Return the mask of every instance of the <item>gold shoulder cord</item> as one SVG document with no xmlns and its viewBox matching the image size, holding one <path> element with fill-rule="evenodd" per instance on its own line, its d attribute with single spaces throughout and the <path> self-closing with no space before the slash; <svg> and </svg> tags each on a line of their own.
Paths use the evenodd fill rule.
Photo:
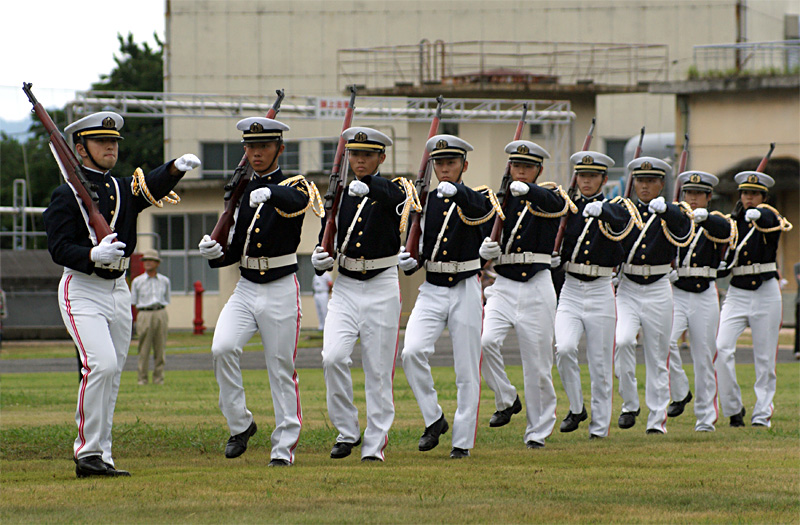
<svg viewBox="0 0 800 525">
<path fill-rule="evenodd" d="M 725 239 L 716 238 L 710 235 L 707 229 L 703 228 L 703 234 L 710 240 L 715 243 L 724 244 L 728 244 L 731 246 L 735 247 L 737 238 L 737 231 L 735 221 L 733 221 L 727 216 L 718 211 L 713 211 L 709 214 L 719 216 L 727 220 L 731 227 L 731 232 L 729 237 Z"/>
<path fill-rule="evenodd" d="M 505 216 L 495 194 L 488 186 L 483 185 L 472 189 L 477 192 L 486 192 L 486 196 L 489 200 L 492 206 L 492 210 L 483 217 L 478 219 L 473 220 L 466 217 L 459 206 L 455 207 L 459 216 L 463 223 L 469 226 L 479 225 L 485 223 L 497 214 L 505 221 Z"/>
<path fill-rule="evenodd" d="M 392 182 L 397 183 L 401 186 L 406 196 L 406 197 L 402 204 L 402 211 L 399 213 L 401 218 L 399 229 L 400 233 L 404 233 L 407 228 L 409 215 L 412 211 L 419 213 L 423 210 L 419 200 L 419 197 L 413 184 L 407 179 L 403 177 L 397 177 L 391 180 Z"/>
<path fill-rule="evenodd" d="M 298 191 L 302 192 L 309 196 L 308 205 L 304 208 L 296 212 L 290 213 L 285 212 L 275 207 L 275 211 L 281 216 L 285 218 L 293 218 L 303 214 L 310 208 L 319 217 L 324 217 L 324 209 L 320 194 L 314 182 L 306 180 L 303 175 L 298 175 L 286 179 L 277 184 L 280 186 L 288 186 L 297 187 Z"/>
<path fill-rule="evenodd" d="M 628 199 L 617 196 L 609 202 L 614 203 L 621 202 L 630 214 L 631 218 L 623 231 L 619 234 L 615 235 L 609 230 L 604 221 L 599 221 L 598 223 L 600 231 L 610 240 L 616 242 L 620 241 L 626 237 L 632 230 L 635 225 L 640 229 L 644 227 L 641 217 L 635 205 Z"/>
<path fill-rule="evenodd" d="M 757 222 L 753 222 L 755 228 L 759 231 L 763 233 L 771 233 L 777 231 L 790 231 L 794 226 L 784 217 L 779 213 L 777 209 L 767 204 L 761 204 L 756 207 L 759 208 L 763 208 L 767 209 L 771 211 L 778 217 L 779 223 L 778 225 L 770 228 L 762 228 L 758 226 Z"/>
<path fill-rule="evenodd" d="M 177 205 L 180 201 L 180 197 L 174 191 L 170 191 L 168 195 L 158 200 L 154 199 L 146 184 L 144 173 L 140 167 L 137 167 L 132 177 L 131 188 L 132 193 L 135 197 L 141 193 L 150 203 L 159 208 L 163 207 L 163 203 L 162 200 L 170 204 Z"/>
<path fill-rule="evenodd" d="M 526 206 L 529 212 L 533 215 L 544 218 L 556 218 L 564 216 L 569 212 L 575 214 L 578 210 L 576 205 L 571 200 L 562 187 L 552 182 L 543 182 L 537 186 L 550 190 L 556 190 L 559 195 L 565 200 L 565 205 L 563 209 L 557 212 L 544 212 L 533 209 L 529 201 L 526 201 Z"/>
<path fill-rule="evenodd" d="M 685 202 L 681 202 L 676 204 L 678 205 L 684 213 L 690 217 L 691 226 L 690 231 L 686 238 L 685 242 L 678 241 L 669 230 L 664 219 L 660 219 L 661 225 L 666 238 L 670 243 L 677 247 L 682 248 L 688 246 L 691 242 L 694 236 L 696 227 L 694 222 L 692 219 L 691 221 L 692 213 L 691 207 Z"/>
</svg>

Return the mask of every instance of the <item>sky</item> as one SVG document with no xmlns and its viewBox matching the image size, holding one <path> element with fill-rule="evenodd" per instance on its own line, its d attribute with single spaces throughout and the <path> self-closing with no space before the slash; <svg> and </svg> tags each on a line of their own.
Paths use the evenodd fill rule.
<svg viewBox="0 0 800 525">
<path fill-rule="evenodd" d="M 126 37 L 131 32 L 137 45 L 146 42 L 155 47 L 154 31 L 163 42 L 165 31 L 165 0 L 80 0 L 73 2 L 61 0 L 27 0 L 21 3 L 4 1 L 0 7 L 0 119 L 11 121 L 24 120 L 30 114 L 31 106 L 22 90 L 23 81 L 33 83 L 32 91 L 45 108 L 60 108 L 74 98 L 76 91 L 88 90 L 92 83 L 99 81 L 101 75 L 110 73 L 115 66 L 114 56 L 119 54 L 118 33 Z"/>
</svg>

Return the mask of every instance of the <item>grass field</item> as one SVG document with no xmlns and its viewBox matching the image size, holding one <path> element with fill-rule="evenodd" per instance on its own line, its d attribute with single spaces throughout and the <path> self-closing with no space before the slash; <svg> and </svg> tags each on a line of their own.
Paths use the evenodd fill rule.
<svg viewBox="0 0 800 525">
<path fill-rule="evenodd" d="M 328 455 L 336 434 L 327 417 L 322 370 L 299 370 L 304 422 L 293 469 L 266 468 L 270 458 L 269 437 L 273 424 L 267 377 L 263 371 L 244 371 L 249 406 L 260 428 L 243 457 L 230 461 L 222 455 L 229 432 L 217 406 L 218 391 L 212 372 L 170 371 L 166 385 L 137 386 L 134 372 L 124 372 L 115 418 L 114 438 L 117 467 L 132 471 L 132 478 L 76 480 L 71 457 L 77 384 L 75 373 L 3 374 L 0 414 L 0 519 L 4 523 L 274 523 L 553 523 L 557 522 L 622 523 L 800 523 L 800 375 L 797 363 L 778 364 L 778 391 L 772 429 L 744 428 L 734 429 L 721 416 L 716 433 L 694 433 L 693 403 L 681 417 L 669 420 L 667 436 L 645 436 L 644 392 L 640 392 L 644 412 L 633 429 L 623 431 L 613 426 L 609 439 L 589 441 L 586 421 L 575 433 L 562 434 L 556 429 L 543 450 L 527 450 L 523 442 L 524 412 L 514 417 L 508 426 L 491 430 L 487 423 L 494 408 L 492 392 L 483 388 L 476 447 L 471 458 L 457 462 L 448 459 L 450 434 L 446 434 L 438 448 L 423 454 L 416 449 L 424 423 L 400 366 L 395 379 L 396 416 L 384 464 L 361 464 L 358 451 L 344 460 L 331 460 Z M 452 368 L 433 369 L 445 415 L 452 423 L 456 394 Z M 754 401 L 752 365 L 739 365 L 738 374 L 749 415 Z M 356 368 L 354 375 L 356 401 L 364 424 L 363 372 Z M 562 387 L 554 370 L 560 422 L 568 409 Z M 522 385 L 521 368 L 512 366 L 508 372 L 515 385 Z M 644 388 L 643 367 L 639 367 L 639 385 Z M 615 395 L 615 423 L 621 400 Z M 588 375 L 584 369 L 584 392 L 588 392 Z"/>
</svg>

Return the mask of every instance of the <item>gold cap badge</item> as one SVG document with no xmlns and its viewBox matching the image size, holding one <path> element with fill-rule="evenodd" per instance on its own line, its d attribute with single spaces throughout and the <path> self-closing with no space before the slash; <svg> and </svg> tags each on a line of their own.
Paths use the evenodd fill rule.
<svg viewBox="0 0 800 525">
<path fill-rule="evenodd" d="M 263 125 L 257 122 L 253 122 L 255 123 L 252 123 L 249 129 L 250 132 L 255 133 L 260 133 L 264 131 Z"/>
<path fill-rule="evenodd" d="M 642 163 L 641 168 L 643 170 L 648 170 L 652 169 L 652 164 L 648 161 L 646 161 Z"/>
<path fill-rule="evenodd" d="M 529 154 L 530 150 L 529 149 L 526 145 L 523 144 L 518 146 L 517 151 L 519 153 L 525 155 Z"/>
<path fill-rule="evenodd" d="M 446 140 L 442 139 L 440 139 L 436 144 L 436 149 L 442 149 L 447 148 L 449 144 L 448 143 Z"/>
<path fill-rule="evenodd" d="M 693 183 L 700 183 L 701 181 L 701 179 L 700 175 L 696 174 L 692 174 L 690 177 L 690 182 Z"/>
<path fill-rule="evenodd" d="M 747 181 L 749 183 L 758 183 L 759 181 L 758 175 L 752 174 L 748 176 Z"/>
<path fill-rule="evenodd" d="M 106 117 L 102 122 L 102 124 L 103 128 L 110 129 L 115 129 L 115 123 L 114 119 L 110 117 Z"/>
<path fill-rule="evenodd" d="M 367 134 L 363 132 L 359 132 L 355 134 L 354 139 L 357 142 L 366 142 L 367 140 Z"/>
<path fill-rule="evenodd" d="M 584 164 L 593 164 L 594 159 L 589 155 L 585 155 L 581 160 L 581 163 Z"/>
</svg>

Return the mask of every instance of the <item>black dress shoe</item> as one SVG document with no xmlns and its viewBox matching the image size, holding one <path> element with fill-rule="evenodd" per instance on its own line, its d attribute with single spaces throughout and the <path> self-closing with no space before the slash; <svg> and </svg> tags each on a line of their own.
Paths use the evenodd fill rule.
<svg viewBox="0 0 800 525">
<path fill-rule="evenodd" d="M 753 422 L 755 423 L 751 423 L 751 426 L 756 427 L 766 427 L 769 426 L 763 423 L 757 423 Z"/>
<path fill-rule="evenodd" d="M 691 391 L 689 391 L 687 396 L 683 400 L 679 401 L 674 401 L 668 406 L 667 413 L 668 417 L 676 417 L 680 415 L 684 412 L 685 405 L 693 398 Z"/>
<path fill-rule="evenodd" d="M 636 422 L 636 418 L 640 413 L 640 409 L 634 412 L 622 412 L 619 418 L 618 423 L 619 428 L 626 429 L 630 428 L 634 426 Z"/>
<path fill-rule="evenodd" d="M 528 449 L 535 449 L 544 448 L 545 444 L 542 442 L 532 440 L 528 440 L 530 441 L 527 441 L 526 445 Z"/>
<path fill-rule="evenodd" d="M 468 449 L 464 449 L 455 447 L 453 447 L 450 454 L 450 459 L 461 459 L 470 457 L 470 452 Z"/>
<path fill-rule="evenodd" d="M 292 465 L 288 460 L 276 458 L 272 458 L 268 465 L 268 467 L 291 467 Z"/>
<path fill-rule="evenodd" d="M 584 405 L 581 414 L 575 414 L 570 411 L 563 421 L 560 427 L 560 432 L 566 433 L 571 432 L 578 429 L 580 423 L 588 418 L 587 412 Z"/>
<path fill-rule="evenodd" d="M 665 434 L 664 432 L 658 429 L 652 428 L 650 428 L 646 430 L 646 434 L 649 435 L 661 435 Z"/>
<path fill-rule="evenodd" d="M 447 432 L 449 426 L 443 414 L 440 418 L 430 426 L 426 428 L 421 437 L 419 443 L 419 451 L 429 451 L 436 447 L 439 443 L 439 436 Z"/>
<path fill-rule="evenodd" d="M 746 413 L 744 406 L 740 413 L 730 417 L 730 427 L 744 427 L 745 424 L 743 419 Z"/>
<path fill-rule="evenodd" d="M 77 478 L 83 478 L 93 476 L 113 476 L 109 472 L 107 464 L 102 461 L 102 457 L 99 455 L 93 455 L 75 460 L 76 464 L 76 474 Z"/>
<path fill-rule="evenodd" d="M 591 440 L 595 440 L 604 439 L 604 436 L 602 436 L 594 434 L 590 434 L 589 439 Z"/>
<path fill-rule="evenodd" d="M 361 462 L 381 462 L 383 461 L 379 458 L 374 456 L 366 456 L 361 459 Z"/>
<path fill-rule="evenodd" d="M 131 476 L 130 472 L 123 470 L 118 470 L 112 465 L 108 463 L 104 462 L 109 472 L 107 475 L 112 476 L 125 477 L 129 477 Z"/>
<path fill-rule="evenodd" d="M 235 458 L 241 456 L 246 451 L 249 438 L 257 432 L 257 424 L 253 421 L 249 427 L 243 432 L 234 436 L 231 436 L 228 441 L 226 446 L 225 453 L 226 458 Z"/>
<path fill-rule="evenodd" d="M 512 415 L 520 412 L 522 408 L 521 401 L 518 395 L 511 406 L 505 409 L 495 412 L 492 416 L 489 423 L 489 427 L 500 427 L 509 423 Z"/>
<path fill-rule="evenodd" d="M 331 450 L 330 457 L 335 459 L 339 459 L 344 458 L 350 455 L 353 447 L 357 446 L 361 444 L 361 440 L 360 436 L 355 443 L 341 442 L 336 442 Z"/>
</svg>

